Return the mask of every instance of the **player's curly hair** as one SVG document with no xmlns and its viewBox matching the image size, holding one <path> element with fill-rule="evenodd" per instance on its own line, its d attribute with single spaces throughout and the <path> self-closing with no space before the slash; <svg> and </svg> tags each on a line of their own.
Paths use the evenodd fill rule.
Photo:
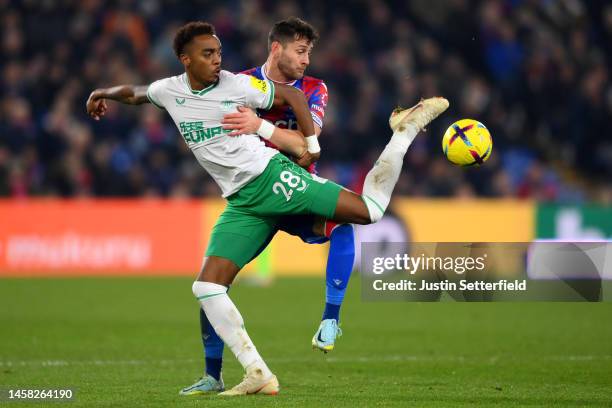
<svg viewBox="0 0 612 408">
<path fill-rule="evenodd" d="M 216 35 L 215 29 L 213 25 L 209 23 L 201 21 L 194 21 L 186 24 L 179 28 L 173 40 L 173 48 L 177 57 L 179 57 L 184 51 L 184 47 L 195 37 L 199 35 Z"/>
<path fill-rule="evenodd" d="M 268 38 L 268 49 L 270 50 L 271 46 L 274 41 L 280 42 L 284 46 L 289 42 L 299 39 L 306 38 L 310 43 L 314 43 L 319 39 L 319 34 L 313 26 L 301 19 L 296 17 L 290 17 L 286 19 L 276 22 L 269 33 Z"/>
</svg>

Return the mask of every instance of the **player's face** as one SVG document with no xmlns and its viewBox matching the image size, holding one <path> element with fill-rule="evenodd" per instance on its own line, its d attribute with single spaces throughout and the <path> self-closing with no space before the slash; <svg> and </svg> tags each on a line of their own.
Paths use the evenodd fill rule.
<svg viewBox="0 0 612 408">
<path fill-rule="evenodd" d="M 278 64 L 279 70 L 288 78 L 295 80 L 302 78 L 306 69 L 310 62 L 309 58 L 313 47 L 313 44 L 306 39 L 296 39 L 295 41 L 289 42 L 284 46 L 282 46 Z"/>
<path fill-rule="evenodd" d="M 181 59 L 187 71 L 188 69 L 192 76 L 199 81 L 207 84 L 216 82 L 219 77 L 219 73 L 221 69 L 221 45 L 219 41 L 215 36 L 209 35 L 200 35 L 193 38 L 191 42 L 185 46 L 185 54 Z"/>
</svg>

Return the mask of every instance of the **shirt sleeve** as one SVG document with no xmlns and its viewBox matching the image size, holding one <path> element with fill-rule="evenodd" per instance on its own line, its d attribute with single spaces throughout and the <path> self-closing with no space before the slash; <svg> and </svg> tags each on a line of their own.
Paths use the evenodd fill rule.
<svg viewBox="0 0 612 408">
<path fill-rule="evenodd" d="M 252 108 L 259 109 L 269 110 L 272 106 L 274 99 L 275 87 L 272 81 L 259 79 L 253 76 L 248 75 L 238 74 L 237 77 L 239 83 L 246 95 L 246 105 Z"/>
<path fill-rule="evenodd" d="M 328 92 L 326 84 L 322 81 L 320 81 L 309 95 L 308 100 L 309 107 L 313 121 L 319 128 L 323 128 L 323 120 L 325 115 L 325 111 L 328 101 Z"/>
<path fill-rule="evenodd" d="M 165 81 L 164 79 L 151 83 L 147 89 L 147 97 L 150 102 L 157 107 L 161 109 L 164 109 L 163 99 L 165 99 L 164 95 L 166 90 Z"/>
</svg>

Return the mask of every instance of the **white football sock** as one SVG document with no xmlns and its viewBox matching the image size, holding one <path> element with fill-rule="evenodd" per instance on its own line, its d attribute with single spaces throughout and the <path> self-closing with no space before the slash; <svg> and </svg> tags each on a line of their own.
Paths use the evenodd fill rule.
<svg viewBox="0 0 612 408">
<path fill-rule="evenodd" d="M 365 179 L 363 189 L 362 196 L 369 212 L 371 221 L 376 222 L 381 219 L 390 201 L 391 195 L 399 177 L 403 163 L 403 160 L 408 148 L 418 133 L 417 129 L 411 125 L 406 125 L 403 130 L 395 132 L 373 167 L 368 173 Z"/>
<path fill-rule="evenodd" d="M 244 322 L 240 313 L 226 293 L 228 288 L 218 284 L 207 282 L 195 281 L 192 287 L 192 291 L 200 303 L 209 321 L 216 332 L 230 349 L 247 372 L 252 372 L 252 370 L 261 370 L 256 374 L 261 374 L 263 378 L 270 377 L 272 374 L 253 344 L 244 327 Z"/>
</svg>

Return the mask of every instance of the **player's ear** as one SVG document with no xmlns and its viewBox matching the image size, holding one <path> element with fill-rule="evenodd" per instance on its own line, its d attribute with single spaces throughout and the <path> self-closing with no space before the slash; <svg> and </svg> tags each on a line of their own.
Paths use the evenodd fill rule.
<svg viewBox="0 0 612 408">
<path fill-rule="evenodd" d="M 182 64 L 186 67 L 188 67 L 190 64 L 190 58 L 187 54 L 183 53 L 184 54 L 180 54 L 179 59 Z"/>
<path fill-rule="evenodd" d="M 281 52 L 282 52 L 282 44 L 278 41 L 273 41 L 271 45 L 271 49 L 270 50 L 272 54 L 277 55 Z"/>
</svg>

